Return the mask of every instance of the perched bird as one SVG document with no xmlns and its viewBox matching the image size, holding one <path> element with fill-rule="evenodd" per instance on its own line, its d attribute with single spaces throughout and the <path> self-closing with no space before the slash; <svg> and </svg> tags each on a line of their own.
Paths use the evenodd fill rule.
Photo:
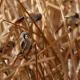
<svg viewBox="0 0 80 80">
<path fill-rule="evenodd" d="M 77 26 L 78 28 L 78 26 L 80 22 L 79 18 L 80 20 L 79 15 L 78 13 L 75 13 L 66 17 L 66 21 L 69 32 L 72 32 Z"/>
<path fill-rule="evenodd" d="M 35 14 L 31 15 L 32 18 L 36 21 L 37 21 L 41 20 L 42 16 L 40 13 Z"/>
<path fill-rule="evenodd" d="M 27 32 L 21 32 L 20 37 L 20 46 L 23 51 L 26 51 L 30 48 L 31 44 L 29 36 Z"/>
<path fill-rule="evenodd" d="M 78 25 L 80 22 L 79 18 L 80 20 L 79 15 L 78 13 L 73 13 L 75 14 L 72 14 L 65 16 L 66 22 L 69 32 L 73 31 L 74 28 L 78 27 Z M 61 22 L 60 26 L 56 31 L 57 34 L 59 30 L 64 26 L 63 22 Z"/>
<path fill-rule="evenodd" d="M 68 25 L 71 26 L 71 25 L 78 26 L 79 19 L 79 15 L 80 14 L 76 13 L 73 15 L 67 16 L 65 17 Z"/>
<path fill-rule="evenodd" d="M 40 21 L 42 17 L 42 14 L 40 13 L 30 13 L 30 15 L 35 22 Z M 30 17 L 26 17 L 27 20 L 31 23 L 32 23 L 32 21 Z"/>
</svg>

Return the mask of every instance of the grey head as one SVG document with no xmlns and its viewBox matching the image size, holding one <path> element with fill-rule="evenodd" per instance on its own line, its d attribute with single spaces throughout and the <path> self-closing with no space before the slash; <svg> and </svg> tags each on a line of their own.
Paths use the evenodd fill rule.
<svg viewBox="0 0 80 80">
<path fill-rule="evenodd" d="M 26 32 L 22 32 L 20 36 L 20 45 L 23 50 L 27 50 L 28 49 L 30 45 L 29 34 Z"/>
<path fill-rule="evenodd" d="M 20 39 L 28 39 L 29 35 L 27 32 L 21 32 L 20 37 Z"/>
</svg>

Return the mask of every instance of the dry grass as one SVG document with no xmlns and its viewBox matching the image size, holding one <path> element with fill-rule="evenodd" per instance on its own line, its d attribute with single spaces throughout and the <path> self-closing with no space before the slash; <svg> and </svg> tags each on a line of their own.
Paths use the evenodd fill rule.
<svg viewBox="0 0 80 80">
<path fill-rule="evenodd" d="M 80 60 L 79 62 L 80 56 L 80 18 L 78 18 L 77 22 L 77 26 L 73 23 L 69 22 L 66 17 L 66 15 L 70 17 L 68 18 L 72 17 L 69 15 L 72 15 L 76 13 L 80 13 L 79 8 L 80 10 L 80 5 L 79 7 L 80 1 L 78 0 L 0 0 L 0 80 L 80 80 L 80 75 L 79 77 L 80 71 Z M 28 39 L 29 40 L 28 47 L 26 50 L 22 49 L 21 45 L 20 34 L 23 32 L 27 32 L 29 36 Z M 42 17 L 43 18 L 36 22 L 32 16 L 38 13 L 41 13 Z"/>
</svg>

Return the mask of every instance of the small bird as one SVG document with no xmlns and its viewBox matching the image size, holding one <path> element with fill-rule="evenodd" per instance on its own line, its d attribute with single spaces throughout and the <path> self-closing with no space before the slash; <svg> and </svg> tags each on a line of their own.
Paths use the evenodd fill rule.
<svg viewBox="0 0 80 80">
<path fill-rule="evenodd" d="M 37 21 L 41 20 L 42 16 L 41 13 L 39 13 L 31 15 L 32 18 L 36 21 Z"/>
<path fill-rule="evenodd" d="M 72 32 L 74 28 L 75 29 L 77 26 L 78 28 L 78 25 L 80 22 L 79 18 L 80 20 L 79 15 L 78 13 L 74 13 L 73 15 L 69 15 L 65 16 L 66 22 L 68 29 L 69 32 Z M 56 31 L 57 34 L 58 32 L 64 25 L 62 21 L 59 27 Z"/>
<path fill-rule="evenodd" d="M 79 18 L 79 14 L 78 13 L 74 13 L 76 14 L 66 17 L 65 17 L 68 25 L 71 26 L 71 25 L 78 26 Z"/>
<path fill-rule="evenodd" d="M 42 14 L 40 13 L 31 13 L 30 15 L 35 22 L 37 22 L 41 20 L 42 16 Z M 30 17 L 26 17 L 27 20 L 31 23 L 32 23 L 32 21 Z"/>
<path fill-rule="evenodd" d="M 25 51 L 29 49 L 31 45 L 30 39 L 28 33 L 26 32 L 21 32 L 20 37 L 20 45 L 22 50 Z"/>
</svg>

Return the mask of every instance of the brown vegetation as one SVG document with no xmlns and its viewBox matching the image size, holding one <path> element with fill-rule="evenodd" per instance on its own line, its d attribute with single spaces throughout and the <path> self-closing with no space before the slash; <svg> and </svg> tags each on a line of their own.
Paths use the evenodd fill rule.
<svg viewBox="0 0 80 80">
<path fill-rule="evenodd" d="M 80 6 L 80 1 L 78 0 L 0 0 L 0 80 L 80 80 L 80 75 L 79 77 L 80 71 L 80 29 L 80 10 L 79 12 Z"/>
</svg>

